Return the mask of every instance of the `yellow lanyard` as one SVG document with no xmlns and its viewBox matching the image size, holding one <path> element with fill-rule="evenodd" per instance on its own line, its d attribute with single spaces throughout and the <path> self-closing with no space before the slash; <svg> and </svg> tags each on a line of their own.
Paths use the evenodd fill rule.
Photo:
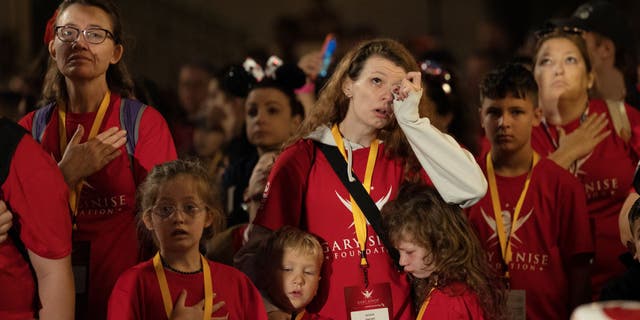
<svg viewBox="0 0 640 320">
<path fill-rule="evenodd" d="M 539 160 L 539 155 L 535 152 L 533 152 L 532 161 L 532 165 L 527 175 L 525 183 L 520 195 L 513 213 L 511 224 L 510 233 L 507 238 L 504 223 L 502 216 L 501 204 L 499 198 L 499 193 L 496 181 L 494 168 L 491 156 L 491 152 L 489 152 L 486 158 L 487 174 L 489 182 L 489 187 L 497 231 L 499 239 L 501 252 L 503 260 L 507 268 L 504 275 L 509 278 L 508 266 L 512 258 L 511 240 L 512 236 L 515 231 L 514 225 L 517 221 L 522 208 L 523 203 L 527 193 L 532 175 L 533 169 Z"/>
<path fill-rule="evenodd" d="M 360 263 L 362 267 L 367 267 L 368 265 L 365 252 L 366 248 L 367 230 L 367 221 L 364 215 L 352 196 L 350 196 L 353 219 L 357 238 L 361 252 L 361 261 Z M 366 191 L 370 193 L 371 182 L 378 151 L 378 140 L 374 138 L 371 142 L 370 147 L 363 185 Z M 343 140 L 338 128 L 337 124 L 334 124 L 331 130 L 335 141 L 342 155 L 348 161 L 345 150 Z"/>
<path fill-rule="evenodd" d="M 95 118 L 93 122 L 89 133 L 88 140 L 96 136 L 100 128 L 110 102 L 110 91 L 107 91 L 100 105 Z M 60 149 L 60 154 L 63 155 L 67 146 L 66 117 L 66 104 L 60 103 L 58 107 L 59 123 L 59 135 L 60 139 L 59 143 Z M 70 190 L 69 201 L 74 218 L 74 223 L 73 228 L 77 231 L 77 226 L 75 218 L 77 215 L 80 194 L 83 186 L 83 181 L 79 181 L 75 187 Z"/>
<path fill-rule="evenodd" d="M 299 314 L 297 314 L 294 320 L 302 320 L 306 312 L 306 310 L 301 311 Z"/>
<path fill-rule="evenodd" d="M 431 298 L 431 295 L 435 288 L 436 287 L 432 287 L 429 292 L 426 299 L 425 300 L 422 304 L 417 317 L 416 320 L 421 320 L 423 317 Z"/>
<path fill-rule="evenodd" d="M 173 305 L 171 296 L 161 259 L 159 251 L 153 258 L 153 264 L 158 281 L 162 296 L 164 306 L 168 320 L 170 319 L 172 311 Z M 207 261 L 201 254 L 201 260 L 203 272 L 205 297 L 203 319 L 207 320 L 211 318 L 213 303 L 213 296 L 211 272 Z"/>
</svg>

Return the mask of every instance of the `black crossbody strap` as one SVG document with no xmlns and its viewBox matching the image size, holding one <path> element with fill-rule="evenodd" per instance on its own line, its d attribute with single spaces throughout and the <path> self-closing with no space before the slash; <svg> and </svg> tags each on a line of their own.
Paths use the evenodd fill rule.
<svg viewBox="0 0 640 320">
<path fill-rule="evenodd" d="M 399 269 L 399 253 L 391 244 L 386 233 L 383 229 L 380 211 L 357 177 L 353 173 L 354 181 L 350 182 L 346 171 L 347 163 L 337 147 L 327 145 L 316 141 L 315 143 L 325 156 L 336 174 L 347 189 L 358 205 L 368 221 L 383 243 L 385 248 L 396 265 Z"/>
</svg>

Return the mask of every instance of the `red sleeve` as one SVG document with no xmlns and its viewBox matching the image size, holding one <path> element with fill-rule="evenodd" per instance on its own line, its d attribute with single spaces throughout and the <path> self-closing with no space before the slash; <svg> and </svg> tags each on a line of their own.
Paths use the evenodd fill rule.
<svg viewBox="0 0 640 320">
<path fill-rule="evenodd" d="M 242 281 L 242 297 L 240 301 L 244 307 L 244 319 L 268 320 L 267 313 L 263 303 L 263 300 L 261 295 L 257 289 L 247 276 L 241 273 Z M 248 308 L 246 306 L 252 306 Z"/>
<path fill-rule="evenodd" d="M 31 132 L 33 119 L 35 112 L 36 111 L 32 111 L 19 120 L 18 124 L 25 128 L 30 134 Z"/>
<path fill-rule="evenodd" d="M 141 182 L 146 176 L 146 175 L 155 165 L 176 159 L 177 157 L 174 142 L 166 122 L 159 112 L 151 107 L 147 107 L 144 111 L 138 131 L 138 140 L 136 145 L 134 158 L 135 162 L 136 182 Z"/>
<path fill-rule="evenodd" d="M 139 294 L 137 285 L 138 281 L 138 273 L 136 272 L 137 268 L 133 268 L 124 272 L 118 279 L 111 293 L 108 303 L 108 307 L 107 320 L 125 320 L 142 319 L 139 311 L 144 304 L 140 299 L 141 295 Z"/>
<path fill-rule="evenodd" d="M 299 226 L 303 211 L 307 180 L 314 159 L 315 147 L 311 140 L 302 140 L 286 149 L 278 156 L 270 173 L 264 193 L 264 202 L 257 214 L 254 223 L 265 227 L 272 230 L 276 230 L 284 225 Z"/>
<path fill-rule="evenodd" d="M 631 130 L 631 137 L 629 143 L 633 151 L 634 159 L 640 159 L 640 111 L 626 104 L 625 106 L 630 124 Z"/>
<path fill-rule="evenodd" d="M 20 227 L 20 238 L 29 250 L 42 257 L 50 259 L 58 259 L 68 256 L 71 251 L 71 222 L 68 201 L 68 189 L 62 175 L 52 157 L 46 154 L 42 149 L 29 135 L 25 135 L 20 142 L 11 161 L 10 171 L 2 189 Z"/>
<path fill-rule="evenodd" d="M 243 273 L 235 268 L 211 261 L 209 261 L 211 268 L 214 291 L 216 295 L 213 302 L 225 301 L 225 306 L 212 315 L 213 318 L 226 316 L 230 319 L 248 319 L 267 320 L 267 314 L 259 292 L 249 278 Z"/>
<path fill-rule="evenodd" d="M 480 320 L 484 319 L 483 311 L 479 304 L 478 300 L 475 294 L 468 291 L 461 295 L 451 296 L 436 289 L 433 294 L 431 299 L 421 320 L 431 319 L 462 320 Z"/>
</svg>

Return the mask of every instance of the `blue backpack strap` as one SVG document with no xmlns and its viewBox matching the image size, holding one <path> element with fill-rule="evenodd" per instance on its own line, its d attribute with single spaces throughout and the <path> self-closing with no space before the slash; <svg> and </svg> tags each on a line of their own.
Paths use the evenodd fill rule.
<svg viewBox="0 0 640 320">
<path fill-rule="evenodd" d="M 35 111 L 32 123 L 31 133 L 34 139 L 41 144 L 44 133 L 46 127 L 51 117 L 55 104 L 54 102 L 51 102 L 46 105 Z"/>
<path fill-rule="evenodd" d="M 130 162 L 131 171 L 135 182 L 134 156 L 136 145 L 138 140 L 139 128 L 140 123 L 143 113 L 147 106 L 140 101 L 124 98 L 122 98 L 120 108 L 120 125 L 122 129 L 126 130 L 126 135 L 127 139 L 126 143 L 126 147 Z"/>
</svg>

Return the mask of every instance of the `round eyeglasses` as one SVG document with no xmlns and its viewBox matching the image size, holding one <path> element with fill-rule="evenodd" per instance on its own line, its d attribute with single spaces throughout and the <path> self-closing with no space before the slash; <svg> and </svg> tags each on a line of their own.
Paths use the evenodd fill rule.
<svg viewBox="0 0 640 320">
<path fill-rule="evenodd" d="M 156 215 L 164 219 L 165 219 L 171 216 L 175 213 L 179 211 L 184 213 L 191 218 L 194 217 L 207 208 L 206 206 L 201 207 L 195 204 L 184 204 L 180 206 L 176 205 L 164 204 L 158 204 L 152 208 L 152 212 Z"/>
<path fill-rule="evenodd" d="M 66 42 L 68 43 L 77 41 L 81 33 L 84 39 L 89 43 L 94 44 L 100 44 L 104 42 L 108 37 L 114 39 L 113 34 L 108 30 L 96 27 L 93 27 L 82 30 L 78 28 L 71 26 L 57 26 L 54 30 L 56 35 L 61 42 Z"/>
</svg>

